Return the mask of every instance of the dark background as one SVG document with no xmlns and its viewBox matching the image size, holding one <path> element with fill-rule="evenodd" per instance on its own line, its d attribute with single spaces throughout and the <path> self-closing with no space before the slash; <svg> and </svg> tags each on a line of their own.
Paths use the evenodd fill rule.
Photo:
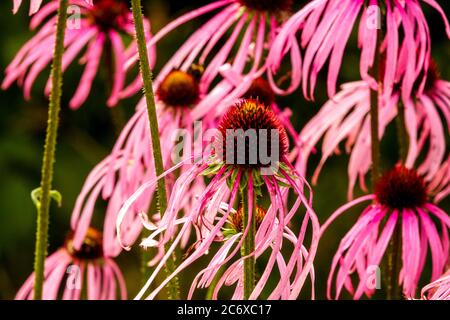
<svg viewBox="0 0 450 320">
<path fill-rule="evenodd" d="M 30 192 L 39 185 L 41 160 L 47 113 L 47 101 L 42 92 L 50 70 L 46 69 L 33 87 L 31 101 L 24 101 L 21 89 L 14 85 L 8 91 L 0 91 L 0 263 L 0 299 L 11 299 L 32 270 L 35 233 L 35 219 L 36 211 L 30 198 Z M 50 253 L 62 244 L 69 226 L 69 221 L 74 202 L 87 174 L 111 149 L 121 125 L 132 113 L 140 95 L 123 101 L 117 109 L 111 110 L 105 106 L 108 91 L 105 85 L 105 70 L 98 76 L 94 84 L 95 92 L 77 112 L 68 109 L 68 102 L 75 89 L 82 69 L 74 63 L 64 75 L 63 105 L 57 148 L 54 187 L 63 194 L 63 203 L 61 207 L 52 206 L 50 230 Z M 348 155 L 331 157 L 327 162 L 314 191 L 314 207 L 322 223 L 339 206 L 346 202 Z M 12 0 L 0 2 L 0 68 L 2 72 L 18 50 L 34 33 L 28 29 L 28 0 L 25 0 L 20 12 L 15 16 L 11 14 Z M 315 263 L 317 275 L 316 280 L 317 296 L 324 299 L 325 286 L 331 260 L 340 239 L 357 217 L 358 209 L 338 220 L 325 236 L 321 243 Z M 188 2 L 171 0 L 144 0 L 146 15 L 151 18 L 153 33 L 175 17 L 208 2 L 196 0 Z M 433 56 L 441 70 L 442 78 L 450 80 L 450 46 L 444 31 L 444 26 L 438 14 L 427 7 L 426 11 L 433 39 Z M 294 111 L 293 121 L 298 129 L 315 114 L 326 99 L 323 72 L 316 91 L 316 103 L 306 102 L 299 93 L 278 99 L 280 106 L 290 106 Z M 185 39 L 199 24 L 199 20 L 186 24 L 168 36 L 158 47 L 158 62 L 155 73 Z M 118 260 L 127 280 L 130 299 L 140 287 L 139 273 L 139 259 L 136 251 L 122 254 Z M 341 72 L 340 83 L 358 79 L 359 52 L 355 45 L 355 35 L 348 46 Z M 397 146 L 395 142 L 395 128 L 389 128 L 382 144 L 383 164 L 386 169 L 395 162 L 397 157 Z M 185 289 L 194 271 L 186 271 L 181 278 Z M 447 1 L 439 1 L 448 15 L 450 7 Z M 441 205 L 448 211 L 450 203 L 446 201 Z M 317 156 L 310 165 L 313 170 Z M 93 223 L 101 226 L 101 220 Z M 102 211 L 101 204 L 97 210 Z"/>
</svg>

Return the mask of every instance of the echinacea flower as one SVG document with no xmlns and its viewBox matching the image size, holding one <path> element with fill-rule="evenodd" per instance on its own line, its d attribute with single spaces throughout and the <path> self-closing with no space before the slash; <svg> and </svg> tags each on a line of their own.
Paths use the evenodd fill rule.
<svg viewBox="0 0 450 320">
<path fill-rule="evenodd" d="M 194 158 L 200 159 L 175 181 L 166 212 L 158 223 L 143 223 L 152 233 L 140 243 L 144 247 L 163 247 L 170 241 L 170 246 L 137 297 L 142 298 L 170 256 L 188 231 L 195 227 L 196 240 L 174 272 L 170 275 L 147 296 L 152 300 L 168 282 L 203 256 L 213 251 L 213 243 L 218 241 L 221 245 L 206 267 L 195 278 L 188 296 L 190 298 L 197 287 L 208 287 L 222 266 L 226 268 L 215 290 L 214 297 L 223 285 L 235 287 L 233 298 L 240 299 L 244 298 L 243 285 L 243 266 L 246 259 L 253 259 L 266 261 L 249 299 L 258 299 L 266 288 L 269 299 L 296 299 L 308 276 L 314 281 L 313 262 L 318 242 L 317 233 L 319 229 L 318 220 L 311 206 L 311 192 L 308 199 L 304 194 L 306 183 L 287 159 L 288 144 L 286 132 L 272 110 L 256 100 L 242 100 L 227 111 L 219 123 L 217 134 L 213 142 L 214 149 Z M 190 184 L 203 175 L 212 176 L 206 187 L 196 198 L 195 206 L 188 212 L 183 212 L 180 205 Z M 144 184 L 125 204 L 119 213 L 116 233 L 121 234 L 122 222 L 130 208 L 149 188 L 153 188 L 158 179 L 153 179 Z M 247 256 L 236 257 L 249 234 L 252 219 L 255 219 L 255 247 Z M 266 210 L 255 204 L 265 193 L 270 204 Z M 288 206 L 285 200 L 291 187 L 296 197 L 292 206 Z M 309 225 L 313 231 L 308 249 L 306 243 L 306 232 Z M 291 230 L 290 225 L 297 220 L 301 225 L 297 234 Z M 275 288 L 267 288 L 268 278 L 277 278 Z M 248 216 L 245 227 L 240 221 L 244 221 L 241 210 L 246 210 Z M 254 140 L 246 141 L 245 135 L 252 132 Z M 240 209 L 234 209 L 239 198 L 243 203 Z M 302 214 L 300 208 L 303 204 L 307 214 Z M 263 149 L 273 161 L 264 157 Z"/>
<path fill-rule="evenodd" d="M 103 55 L 110 73 L 111 85 L 111 93 L 107 103 L 110 107 L 116 105 L 119 99 L 119 93 L 123 88 L 125 80 L 124 62 L 137 52 L 134 36 L 133 18 L 126 0 L 97 0 L 93 5 L 89 5 L 83 0 L 69 0 L 70 13 L 65 38 L 65 49 L 62 66 L 64 71 L 86 47 L 86 51 L 80 59 L 80 64 L 86 64 L 77 89 L 70 101 L 70 107 L 74 109 L 79 108 L 87 98 L 89 94 Z M 59 2 L 54 0 L 48 3 L 32 18 L 30 26 L 34 29 L 41 25 L 36 35 L 24 45 L 6 69 L 6 75 L 1 88 L 6 89 L 15 81 L 24 88 L 24 95 L 26 99 L 30 98 L 32 85 L 43 69 L 51 63 L 55 38 L 56 18 L 53 14 L 58 10 Z M 150 27 L 149 22 L 145 21 L 146 39 L 150 40 Z M 155 53 L 153 49 L 149 51 L 150 60 L 153 64 L 155 60 Z M 51 83 L 49 78 L 45 90 L 46 94 L 50 93 Z M 132 40 L 128 47 L 125 46 L 125 38 Z"/>
<path fill-rule="evenodd" d="M 57 299 L 70 300 L 78 300 L 82 299 L 95 300 L 106 300 L 127 299 L 126 286 L 121 272 L 118 266 L 111 258 L 104 256 L 101 232 L 93 228 L 90 228 L 81 246 L 78 250 L 73 247 L 73 232 L 70 232 L 63 247 L 59 249 L 50 256 L 46 258 L 44 275 L 43 300 L 53 300 Z M 33 299 L 34 276 L 33 272 L 22 286 L 16 295 L 16 299 L 21 300 L 29 300 Z"/>
<path fill-rule="evenodd" d="M 310 2 L 296 13 L 284 24 L 272 46 L 269 55 L 270 71 L 274 72 L 278 70 L 285 55 L 290 55 L 292 67 L 291 84 L 285 91 L 291 92 L 297 88 L 301 81 L 305 97 L 313 98 L 317 76 L 328 60 L 329 64 L 327 87 L 328 95 L 334 97 L 336 85 L 346 46 L 356 22 L 359 21 L 358 36 L 358 45 L 361 50 L 360 65 L 361 78 L 370 84 L 371 88 L 376 89 L 377 85 L 369 72 L 374 63 L 376 55 L 384 54 L 389 67 L 381 79 L 385 96 L 389 97 L 395 85 L 400 85 L 403 99 L 408 100 L 416 82 L 420 82 L 420 89 L 425 85 L 431 46 L 430 31 L 422 7 L 422 3 L 428 4 L 440 13 L 444 21 L 447 34 L 450 38 L 450 26 L 446 16 L 439 4 L 433 0 L 405 0 L 401 1 L 357 0 L 315 0 Z M 383 33 L 379 32 L 379 28 L 384 28 Z M 302 48 L 305 52 L 302 59 Z"/>
<path fill-rule="evenodd" d="M 327 284 L 327 297 L 338 299 L 344 286 L 353 295 L 354 299 L 358 299 L 364 294 L 370 296 L 375 292 L 375 287 L 369 279 L 373 274 L 372 267 L 379 267 L 389 242 L 396 232 L 401 234 L 401 267 L 397 284 L 403 288 L 403 295 L 408 298 L 414 297 L 430 248 L 431 254 L 431 281 L 438 279 L 443 272 L 449 257 L 449 242 L 450 216 L 430 201 L 426 184 L 421 176 L 413 169 L 408 169 L 403 166 L 399 165 L 390 171 L 386 172 L 376 185 L 374 194 L 363 196 L 346 204 L 334 212 L 322 227 L 321 234 L 332 224 L 334 220 L 349 210 L 353 206 L 366 201 L 374 201 L 362 213 L 357 221 L 342 239 L 332 262 Z M 332 296 L 332 287 L 335 287 L 335 294 Z M 354 288 L 354 278 L 358 279 Z"/>
<path fill-rule="evenodd" d="M 422 289 L 421 294 L 421 298 L 424 300 L 450 300 L 450 271 L 448 271 L 437 280 L 427 285 Z"/>
<path fill-rule="evenodd" d="M 358 179 L 363 190 L 366 190 L 364 180 L 371 166 L 370 111 L 370 89 L 368 84 L 363 81 L 344 84 L 342 90 L 326 103 L 301 131 L 300 136 L 304 142 L 302 155 L 305 165 L 311 152 L 322 137 L 322 156 L 313 178 L 313 183 L 317 180 L 320 170 L 328 158 L 334 153 L 338 153 L 340 143 L 345 141 L 345 151 L 350 154 L 348 169 L 349 182 L 348 193 L 349 200 L 353 195 L 353 190 Z M 416 97 L 408 99 L 405 103 L 401 101 L 399 88 L 395 89 L 389 99 L 379 99 L 379 138 L 381 139 L 386 129 L 397 117 L 400 104 L 404 105 L 404 115 L 409 144 L 408 155 L 406 161 L 406 167 L 418 166 L 418 172 L 423 175 L 427 181 L 433 180 L 445 161 L 446 153 L 446 139 L 450 125 L 450 82 L 440 79 L 435 63 L 431 62 L 427 78 L 426 85 L 421 93 L 414 91 Z M 449 185 L 448 179 L 444 179 L 441 183 Z M 307 169 L 303 167 L 302 172 Z"/>
<path fill-rule="evenodd" d="M 227 64 L 238 77 L 244 76 L 253 79 L 266 70 L 264 57 L 267 48 L 273 40 L 280 23 L 285 17 L 285 13 L 290 11 L 292 0 L 281 0 L 277 1 L 267 0 L 218 0 L 199 8 L 191 11 L 172 21 L 159 31 L 148 43 L 148 47 L 152 47 L 169 33 L 185 23 L 211 12 L 218 11 L 214 16 L 205 23 L 184 42 L 159 73 L 158 77 L 161 79 L 174 69 L 185 70 L 194 63 L 206 66 L 201 84 L 202 90 L 207 91 L 211 84 L 222 71 L 222 66 Z M 142 87 L 140 78 L 137 78 L 129 87 L 125 89 L 123 95 L 133 94 Z M 226 95 L 217 96 L 211 94 L 210 99 L 214 99 L 211 103 L 215 104 L 223 99 Z M 219 88 L 221 93 L 231 89 L 230 84 L 223 83 Z M 136 55 L 126 63 L 128 67 L 134 64 L 139 59 Z M 204 106 L 211 101 L 204 101 Z M 240 81 L 236 78 L 234 82 Z"/>
</svg>

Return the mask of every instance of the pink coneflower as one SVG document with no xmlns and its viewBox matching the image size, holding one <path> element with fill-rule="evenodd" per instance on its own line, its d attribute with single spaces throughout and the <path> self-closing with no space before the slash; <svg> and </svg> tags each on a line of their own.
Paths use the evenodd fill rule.
<svg viewBox="0 0 450 320">
<path fill-rule="evenodd" d="M 423 300 L 450 300 L 450 271 L 447 271 L 444 275 L 437 280 L 427 285 L 423 288 L 421 292 L 421 296 Z"/>
<path fill-rule="evenodd" d="M 386 54 L 386 62 L 389 67 L 382 78 L 384 94 L 388 97 L 396 84 L 401 85 L 403 100 L 409 99 L 415 83 L 419 81 L 421 90 L 426 82 L 426 73 L 421 72 L 427 69 L 430 56 L 430 31 L 421 7 L 422 2 L 428 4 L 441 14 L 445 24 L 447 34 L 450 38 L 450 26 L 443 10 L 435 1 L 421 0 L 384 1 L 372 0 L 313 0 L 295 14 L 284 24 L 272 46 L 269 56 L 270 69 L 274 72 L 278 70 L 284 55 L 290 55 L 292 66 L 292 82 L 286 92 L 292 92 L 302 81 L 304 96 L 312 98 L 318 74 L 329 59 L 329 66 L 327 87 L 329 96 L 334 96 L 339 72 L 341 66 L 346 45 L 359 16 L 358 45 L 361 50 L 360 71 L 363 80 L 368 81 L 372 88 L 376 89 L 376 84 L 374 80 L 369 74 L 369 69 L 373 66 L 376 53 Z M 386 34 L 380 39 L 381 46 L 377 47 L 379 8 L 386 14 L 380 19 Z M 303 60 L 301 48 L 305 50 Z"/>
<path fill-rule="evenodd" d="M 126 49 L 123 37 L 131 39 L 135 36 L 132 16 L 126 0 L 97 0 L 93 6 L 87 4 L 81 0 L 69 0 L 73 15 L 69 16 L 65 39 L 65 52 L 63 58 L 63 71 L 69 66 L 85 47 L 86 51 L 80 60 L 81 63 L 86 65 L 78 87 L 70 102 L 70 107 L 74 109 L 79 108 L 88 97 L 101 60 L 103 55 L 110 72 L 111 84 L 111 93 L 107 103 L 110 107 L 117 104 L 120 92 L 123 88 L 125 80 L 125 73 L 123 66 L 126 60 L 137 52 L 135 40 Z M 32 85 L 39 74 L 52 60 L 55 35 L 56 16 L 48 17 L 55 13 L 58 8 L 58 1 L 53 0 L 48 3 L 32 18 L 30 27 L 34 29 L 41 25 L 40 29 L 34 37 L 25 44 L 7 68 L 5 77 L 1 88 L 6 89 L 15 81 L 24 86 L 24 95 L 26 99 L 30 98 Z M 147 39 L 150 39 L 150 26 L 147 20 L 145 26 Z M 155 62 L 155 50 L 149 50 L 150 61 Z M 49 78 L 45 90 L 46 94 L 50 93 L 51 82 Z"/>
<path fill-rule="evenodd" d="M 285 18 L 286 12 L 290 11 L 292 0 L 282 0 L 276 1 L 266 0 L 262 1 L 244 0 L 218 0 L 187 13 L 171 22 L 158 32 L 153 39 L 147 43 L 151 47 L 176 28 L 189 21 L 211 12 L 219 11 L 188 38 L 167 63 L 160 72 L 158 78 L 163 78 L 174 69 L 187 70 L 192 63 L 198 63 L 206 66 L 205 75 L 202 80 L 201 87 L 206 91 L 222 70 L 221 67 L 228 62 L 234 74 L 251 78 L 265 71 L 265 62 L 263 58 L 267 48 L 273 40 L 280 23 Z M 124 96 L 134 93 L 142 87 L 140 80 L 138 77 L 124 92 Z M 127 66 L 134 64 L 137 60 L 137 55 L 128 62 Z M 230 84 L 222 83 L 223 86 L 231 90 Z M 222 95 L 216 102 L 227 96 Z M 214 95 L 209 98 L 214 99 Z"/>
<path fill-rule="evenodd" d="M 54 300 L 59 298 L 65 300 L 78 300 L 82 299 L 97 300 L 104 300 L 127 299 L 126 286 L 120 269 L 112 259 L 104 256 L 102 240 L 102 236 L 100 232 L 90 227 L 82 245 L 79 249 L 75 249 L 73 245 L 73 231 L 69 234 L 63 247 L 62 247 L 47 258 L 45 262 L 45 276 L 43 292 L 43 300 Z M 20 289 L 16 296 L 17 300 L 33 300 L 34 273 L 26 281 Z"/>
<path fill-rule="evenodd" d="M 447 213 L 429 201 L 427 187 L 422 177 L 413 169 L 408 169 L 400 165 L 384 174 L 377 184 L 374 194 L 367 195 L 351 201 L 334 212 L 322 227 L 322 234 L 331 223 L 353 206 L 366 201 L 374 201 L 362 213 L 358 220 L 341 241 L 333 260 L 328 280 L 327 297 L 332 298 L 332 288 L 335 287 L 334 299 L 339 297 L 344 286 L 356 300 L 364 294 L 371 296 L 376 288 L 368 286 L 368 280 L 371 275 L 370 268 L 380 265 L 389 242 L 395 232 L 401 232 L 401 268 L 398 280 L 403 289 L 403 295 L 407 297 L 414 297 L 418 283 L 422 275 L 429 247 L 431 252 L 431 260 L 432 268 L 431 281 L 436 280 L 443 272 L 449 257 L 449 246 L 448 229 L 450 229 L 450 218 Z M 352 276 L 356 276 L 358 280 L 356 290 L 353 286 Z"/>
<path fill-rule="evenodd" d="M 268 255 L 265 266 L 249 297 L 253 299 L 259 298 L 265 288 L 269 291 L 268 296 L 272 299 L 293 299 L 297 297 L 309 274 L 313 280 L 313 261 L 318 243 L 317 233 L 319 229 L 318 220 L 311 206 L 311 194 L 308 200 L 304 194 L 305 181 L 295 170 L 287 159 L 288 144 L 287 135 L 279 120 L 271 109 L 254 100 L 242 100 L 226 112 L 218 126 L 218 132 L 214 142 L 214 150 L 202 155 L 203 159 L 191 167 L 176 180 L 169 202 L 167 211 L 159 222 L 155 224 L 143 223 L 153 233 L 140 244 L 145 247 L 162 247 L 172 239 L 173 241 L 137 298 L 142 298 L 173 251 L 191 228 L 195 228 L 197 236 L 196 241 L 187 255 L 174 272 L 149 294 L 148 299 L 153 299 L 164 286 L 175 276 L 212 250 L 214 241 L 222 244 L 206 268 L 197 275 L 188 296 L 190 298 L 197 286 L 204 287 L 209 286 L 221 267 L 227 267 L 213 296 L 217 297 L 218 291 L 223 285 L 235 286 L 233 298 L 243 298 L 243 267 L 245 260 L 253 258 L 259 262 L 263 255 Z M 196 179 L 204 174 L 212 177 L 202 193 L 198 195 L 195 205 L 191 210 L 180 215 L 182 211 L 181 202 L 185 197 L 185 190 Z M 145 184 L 128 200 L 120 211 L 117 223 L 117 232 L 121 234 L 122 222 L 130 208 L 149 188 L 153 188 L 156 182 L 154 178 Z M 254 208 L 256 213 L 255 244 L 254 249 L 246 256 L 236 257 L 249 234 Z M 255 136 L 256 141 L 245 141 L 243 154 L 235 152 L 239 150 L 239 136 L 230 135 L 230 130 L 252 130 L 259 133 Z M 254 157 L 265 145 L 277 159 L 276 163 L 268 164 L 262 156 Z M 267 210 L 254 205 L 262 194 L 267 194 L 270 205 Z M 285 201 L 289 190 L 287 186 L 291 187 L 296 196 L 294 203 L 290 208 Z M 310 220 L 312 227 L 312 238 L 307 249 L 304 241 Z M 294 221 L 302 222 L 297 235 L 288 226 Z M 240 221 L 245 221 L 240 215 L 243 209 L 249 213 L 245 228 L 240 227 Z M 275 288 L 266 288 L 269 277 L 278 277 Z M 268 175 L 269 165 L 278 166 L 278 171 Z M 234 210 L 238 198 L 243 202 L 242 209 Z M 299 209 L 302 204 L 306 209 L 306 214 L 302 216 Z M 280 251 L 282 247 L 290 250 L 288 255 Z M 268 138 L 264 139 L 260 129 L 268 133 Z M 230 225 L 235 229 L 230 234 Z"/>
<path fill-rule="evenodd" d="M 371 166 L 370 112 L 370 89 L 368 84 L 363 81 L 344 84 L 341 91 L 325 104 L 303 129 L 300 136 L 304 142 L 303 157 L 306 163 L 312 149 L 323 136 L 322 151 L 322 157 L 312 182 L 315 182 L 324 163 L 334 153 L 339 153 L 339 144 L 345 140 L 345 150 L 351 154 L 348 169 L 349 182 L 348 195 L 352 199 L 354 186 L 359 177 L 361 188 L 366 191 L 364 182 L 365 177 Z M 446 138 L 450 124 L 450 83 L 440 79 L 435 64 L 431 63 L 428 72 L 427 81 L 424 90 L 413 98 L 408 99 L 404 105 L 405 124 L 409 142 L 409 150 L 406 162 L 406 167 L 412 167 L 422 154 L 426 155 L 419 164 L 418 172 L 424 175 L 427 181 L 433 180 L 443 164 L 446 154 Z M 400 101 L 400 91 L 396 88 L 388 99 L 379 99 L 379 138 L 383 136 L 386 128 L 393 122 L 398 113 Z M 443 123 L 444 118 L 447 125 L 446 129 Z M 449 181 L 444 179 L 447 186 Z"/>
</svg>

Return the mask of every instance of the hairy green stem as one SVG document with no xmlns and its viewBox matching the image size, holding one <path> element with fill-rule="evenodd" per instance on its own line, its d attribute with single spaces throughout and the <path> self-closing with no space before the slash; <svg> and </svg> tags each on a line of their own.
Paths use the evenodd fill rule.
<svg viewBox="0 0 450 320">
<path fill-rule="evenodd" d="M 252 256 L 244 260 L 244 273 L 243 277 L 244 287 L 244 299 L 248 300 L 251 294 L 255 287 L 255 258 L 256 257 Z M 251 218 L 248 234 L 244 240 L 243 245 L 241 249 L 241 255 L 242 257 L 250 255 L 255 249 L 255 244 L 256 222 L 255 215 L 256 207 L 255 209 L 256 199 L 254 195 L 253 197 L 254 201 L 253 205 L 252 220 Z M 242 218 L 242 229 L 244 233 L 248 225 L 249 213 L 248 207 L 249 205 L 249 199 L 248 194 L 246 189 L 241 192 Z"/>
<path fill-rule="evenodd" d="M 159 132 L 152 80 L 152 73 L 149 62 L 146 44 L 142 12 L 141 0 L 131 0 L 132 12 L 134 20 L 137 44 L 140 63 L 140 69 L 143 81 L 144 91 L 150 128 L 151 140 L 156 176 L 163 174 L 164 170 L 161 148 L 159 137 Z M 167 207 L 167 193 L 164 179 L 159 179 L 157 186 L 157 197 L 159 211 L 162 216 Z M 179 299 L 179 286 L 177 276 L 168 285 L 168 294 L 170 299 Z M 166 267 L 166 272 L 170 274 L 175 270 L 175 257 L 167 260 Z"/>
<path fill-rule="evenodd" d="M 57 137 L 57 133 L 59 122 L 59 115 L 61 106 L 62 84 L 62 59 L 64 51 L 64 41 L 67 18 L 67 14 L 68 0 L 60 0 L 57 16 L 56 35 L 55 39 L 53 60 L 51 70 L 51 78 L 52 84 L 49 101 L 48 118 L 41 175 L 40 192 L 39 204 L 37 207 L 37 226 L 34 269 L 35 274 L 34 285 L 34 299 L 38 300 L 42 299 L 43 284 L 44 278 L 45 259 L 47 254 L 49 221 L 49 215 L 51 196 Z"/>
</svg>

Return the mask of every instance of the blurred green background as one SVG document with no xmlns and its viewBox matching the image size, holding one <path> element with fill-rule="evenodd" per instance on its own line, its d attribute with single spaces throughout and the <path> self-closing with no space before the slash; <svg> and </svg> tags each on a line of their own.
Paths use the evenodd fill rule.
<svg viewBox="0 0 450 320">
<path fill-rule="evenodd" d="M 0 299 L 11 299 L 32 270 L 35 233 L 35 209 L 30 198 L 30 192 L 39 185 L 41 160 L 47 112 L 47 101 L 42 92 L 50 70 L 46 69 L 39 77 L 33 89 L 31 101 L 24 101 L 21 89 L 14 85 L 8 91 L 0 91 L 1 118 L 0 125 Z M 63 196 L 63 203 L 61 207 L 52 206 L 50 230 L 50 253 L 62 244 L 69 228 L 69 221 L 74 202 L 85 178 L 93 166 L 108 154 L 124 120 L 132 114 L 140 95 L 120 103 L 120 110 L 108 109 L 105 104 L 108 92 L 105 83 L 105 69 L 96 79 L 94 85 L 95 91 L 78 111 L 71 111 L 68 107 L 68 102 L 75 89 L 82 69 L 74 63 L 64 75 L 63 105 L 57 151 L 54 186 Z M 340 204 L 346 203 L 347 173 L 347 154 L 331 158 L 327 163 L 314 190 L 314 206 L 322 223 Z M 27 1 L 16 16 L 11 14 L 12 0 L 0 2 L 0 68 L 2 72 L 22 45 L 34 34 L 28 27 Z M 315 264 L 317 273 L 316 284 L 318 298 L 324 298 L 325 286 L 331 260 L 340 239 L 357 217 L 358 209 L 338 220 L 325 236 L 320 246 Z M 208 1 L 144 0 L 146 14 L 151 19 L 153 32 L 158 30 L 173 18 Z M 433 43 L 433 55 L 444 79 L 450 79 L 450 44 L 445 35 L 444 26 L 437 13 L 426 7 Z M 292 120 L 299 129 L 314 115 L 326 99 L 323 73 L 316 91 L 317 95 L 316 102 L 307 102 L 298 94 L 278 99 L 280 106 L 289 106 L 295 111 Z M 158 61 L 155 73 L 178 47 L 198 26 L 203 19 L 188 23 L 164 39 L 158 48 Z M 140 285 L 139 272 L 139 258 L 136 250 L 121 255 L 118 260 L 127 280 L 129 297 L 133 297 Z M 354 35 L 352 45 L 348 46 L 341 72 L 340 83 L 358 79 L 359 52 L 356 48 Z M 397 155 L 394 128 L 390 128 L 382 144 L 384 168 L 395 163 Z M 185 289 L 193 275 L 195 268 L 183 273 L 182 280 Z M 439 1 L 447 13 L 450 13 L 450 4 L 446 1 Z M 450 207 L 448 200 L 441 204 L 447 212 Z M 318 160 L 316 155 L 309 167 L 313 169 Z M 101 226 L 101 218 L 93 223 Z M 97 210 L 101 212 L 103 206 L 99 205 Z"/>
</svg>

